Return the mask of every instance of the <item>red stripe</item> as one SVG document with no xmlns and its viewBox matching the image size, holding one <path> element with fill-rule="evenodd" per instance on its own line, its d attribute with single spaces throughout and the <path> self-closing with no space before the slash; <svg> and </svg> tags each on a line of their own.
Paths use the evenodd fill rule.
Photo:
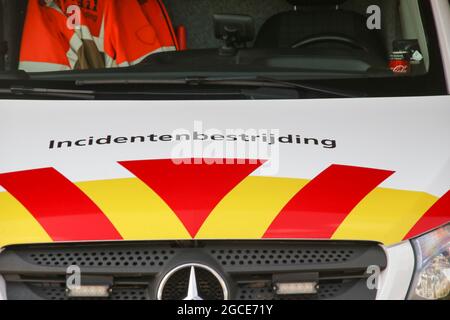
<svg viewBox="0 0 450 320">
<path fill-rule="evenodd" d="M 365 196 L 393 173 L 392 171 L 356 167 L 339 165 L 332 165 L 320 174 L 297 193 L 283 209 L 275 219 L 264 236 L 266 238 L 314 238 L 327 239 L 331 237 L 337 228 L 351 211 Z"/>
<path fill-rule="evenodd" d="M 177 163 L 172 160 L 149 160 L 120 162 L 120 164 L 134 174 L 157 193 L 175 213 L 182 222 L 192 237 L 196 235 L 201 226 L 214 208 L 226 194 L 261 165 L 263 161 L 215 159 L 182 159 Z"/>
<path fill-rule="evenodd" d="M 122 239 L 118 232 L 99 208 L 75 185 L 53 168 L 46 168 L 34 170 L 0 174 L 0 184 L 26 208 L 42 226 L 53 240 L 58 241 L 108 240 Z"/>
<path fill-rule="evenodd" d="M 405 239 L 409 239 L 421 234 L 429 231 L 440 226 L 450 222 L 450 190 L 443 196 L 427 211 L 406 236 Z"/>
</svg>

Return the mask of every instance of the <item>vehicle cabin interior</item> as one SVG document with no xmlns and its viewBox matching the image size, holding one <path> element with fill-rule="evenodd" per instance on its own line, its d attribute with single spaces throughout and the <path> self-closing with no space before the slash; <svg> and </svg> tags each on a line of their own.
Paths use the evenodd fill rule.
<svg viewBox="0 0 450 320">
<path fill-rule="evenodd" d="M 396 48 L 401 41 L 408 39 L 420 54 L 421 73 L 427 70 L 429 62 L 426 34 L 421 19 L 419 5 L 417 0 L 221 0 L 162 0 L 177 38 L 178 45 L 175 51 L 159 52 L 147 56 L 138 63 L 165 69 L 190 67 L 204 70 L 213 67 L 218 70 L 229 68 L 233 64 L 241 68 L 252 67 L 257 68 L 268 67 L 278 70 L 321 70 L 341 72 L 363 72 L 374 69 L 386 70 L 389 66 L 389 59 L 392 52 L 406 48 Z M 20 68 L 20 57 L 24 44 L 23 33 L 27 12 L 28 0 L 2 0 L 0 9 L 3 13 L 2 54 L 4 58 L 0 67 L 4 70 L 16 70 Z M 368 28 L 370 17 L 378 13 L 368 8 L 374 5 L 380 9 L 380 27 Z M 228 24 L 238 26 L 233 42 L 227 43 L 229 28 Z M 122 3 L 131 2 L 139 0 L 121 0 Z M 40 37 L 36 31 L 34 37 Z"/>
</svg>

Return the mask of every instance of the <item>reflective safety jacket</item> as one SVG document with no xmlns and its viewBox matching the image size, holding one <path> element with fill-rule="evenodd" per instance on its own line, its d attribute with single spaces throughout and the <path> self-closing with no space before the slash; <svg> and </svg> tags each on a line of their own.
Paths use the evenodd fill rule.
<svg viewBox="0 0 450 320">
<path fill-rule="evenodd" d="M 80 69 L 105 68 L 128 66 L 137 64 L 150 55 L 159 52 L 177 50 L 177 40 L 169 17 L 161 0 L 29 0 L 22 40 L 19 69 L 29 72 L 41 72 Z"/>
</svg>

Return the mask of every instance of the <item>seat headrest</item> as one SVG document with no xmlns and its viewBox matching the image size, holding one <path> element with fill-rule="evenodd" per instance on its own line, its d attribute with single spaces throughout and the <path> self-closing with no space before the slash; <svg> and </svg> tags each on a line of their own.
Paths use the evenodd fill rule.
<svg viewBox="0 0 450 320">
<path fill-rule="evenodd" d="M 295 6 L 330 6 L 339 5 L 343 4 L 347 0 L 287 0 L 289 3 Z"/>
</svg>

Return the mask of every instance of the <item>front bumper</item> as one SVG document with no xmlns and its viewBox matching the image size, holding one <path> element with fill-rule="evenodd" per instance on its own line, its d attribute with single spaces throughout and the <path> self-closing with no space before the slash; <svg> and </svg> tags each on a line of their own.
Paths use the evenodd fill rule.
<svg viewBox="0 0 450 320">
<path fill-rule="evenodd" d="M 410 241 L 405 241 L 389 247 L 384 247 L 387 259 L 387 267 L 380 275 L 378 285 L 379 289 L 377 293 L 377 300 L 402 300 L 406 299 L 411 281 L 414 273 L 415 261 L 415 255 Z"/>
<path fill-rule="evenodd" d="M 7 300 L 6 289 L 6 284 L 3 277 L 0 274 L 0 301 Z"/>
</svg>

